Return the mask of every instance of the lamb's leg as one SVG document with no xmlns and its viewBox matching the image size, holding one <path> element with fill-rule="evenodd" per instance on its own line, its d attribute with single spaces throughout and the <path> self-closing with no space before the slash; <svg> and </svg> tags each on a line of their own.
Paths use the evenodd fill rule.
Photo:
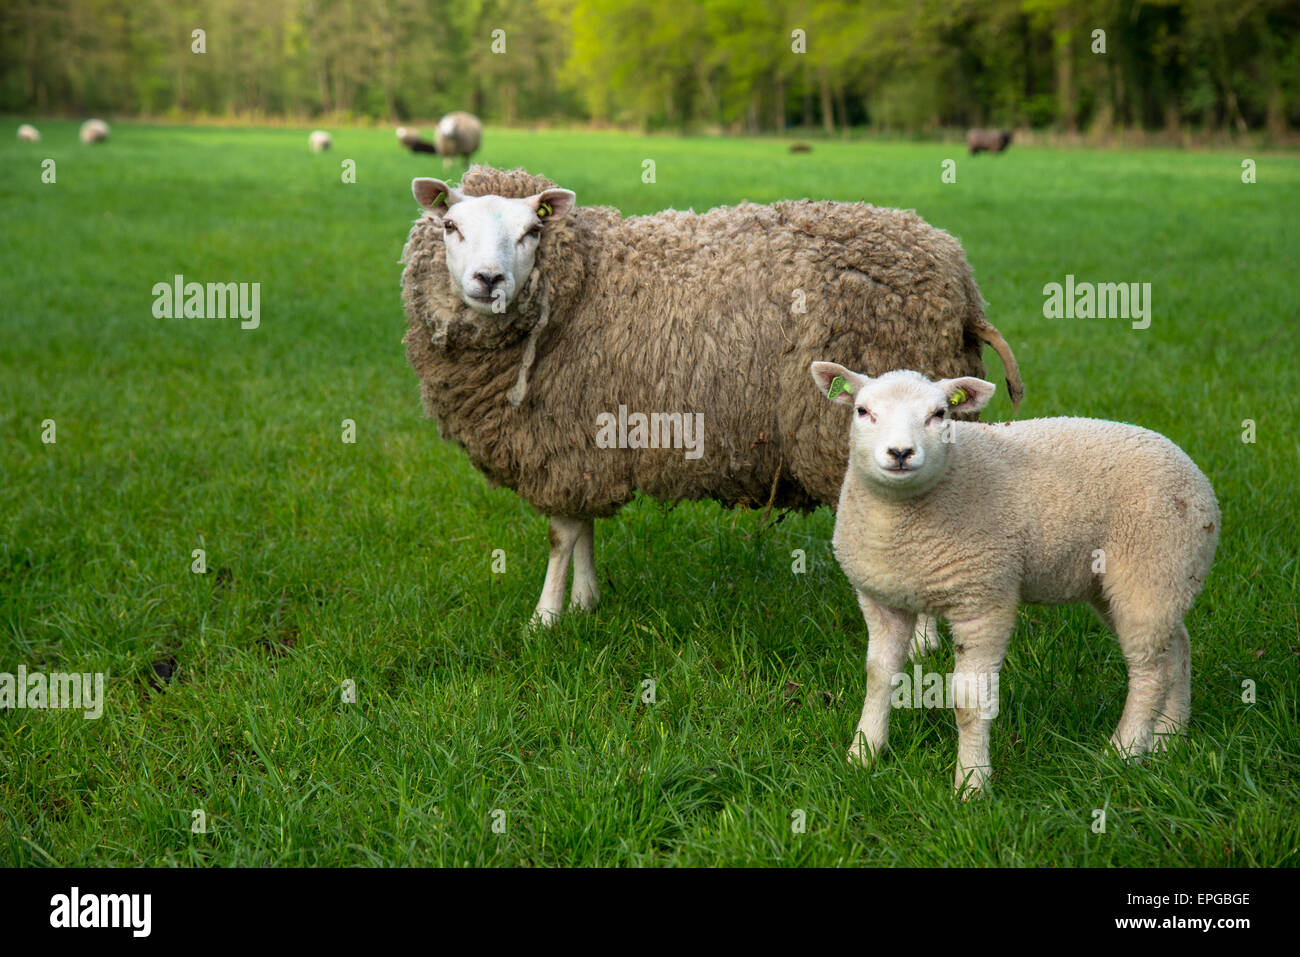
<svg viewBox="0 0 1300 957">
<path fill-rule="evenodd" d="M 1184 731 L 1190 716 L 1190 643 L 1185 624 L 1180 622 L 1175 629 L 1167 662 L 1169 684 L 1164 703 L 1154 729 L 1154 746 L 1158 749 L 1166 748 L 1176 736 Z"/>
<path fill-rule="evenodd" d="M 1128 664 L 1128 693 L 1119 724 L 1111 740 L 1112 747 L 1125 757 L 1138 757 L 1152 750 L 1154 725 L 1160 710 L 1165 706 L 1172 677 L 1171 660 L 1175 655 L 1175 624 L 1164 616 L 1154 617 L 1138 615 L 1116 606 L 1112 601 L 1112 613 L 1115 618 L 1120 645 Z"/>
<path fill-rule="evenodd" d="M 940 638 L 938 630 L 937 619 L 929 615 L 917 615 L 912 642 L 912 658 L 920 657 L 938 648 L 940 643 Z"/>
<path fill-rule="evenodd" d="M 573 558 L 573 579 L 570 599 L 571 607 L 589 610 L 595 607 L 599 599 L 599 593 L 594 562 L 594 520 L 586 519 L 581 522 L 582 529 L 575 544 Z"/>
<path fill-rule="evenodd" d="M 849 763 L 866 764 L 886 749 L 894 675 L 900 672 L 907 659 L 915 626 L 915 614 L 886 606 L 859 592 L 858 601 L 868 627 L 869 641 L 866 663 L 867 689 L 863 709 L 848 755 Z"/>
<path fill-rule="evenodd" d="M 975 618 L 950 621 L 955 658 L 953 685 L 956 722 L 958 727 L 958 753 L 954 786 L 964 799 L 981 791 L 991 773 L 989 750 L 990 726 L 998 708 L 998 678 L 1015 622 L 1015 607 L 993 611 Z"/>
<path fill-rule="evenodd" d="M 549 534 L 550 550 L 545 582 L 531 624 L 550 626 L 561 614 L 569 564 L 576 544 L 583 533 L 584 521 L 552 516 L 549 520 Z"/>
</svg>

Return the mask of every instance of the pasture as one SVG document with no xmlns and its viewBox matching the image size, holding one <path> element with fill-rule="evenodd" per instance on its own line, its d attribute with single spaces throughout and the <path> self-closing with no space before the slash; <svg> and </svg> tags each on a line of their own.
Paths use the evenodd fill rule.
<svg viewBox="0 0 1300 957">
<path fill-rule="evenodd" d="M 440 162 L 401 151 L 390 129 L 333 129 L 334 150 L 311 155 L 305 130 L 116 126 L 107 145 L 81 146 L 73 122 L 41 122 L 41 144 L 16 142 L 17 117 L 0 127 L 0 670 L 105 673 L 104 713 L 0 709 L 0 865 L 1294 865 L 1300 862 L 1300 658 L 1298 489 L 1300 158 L 1256 155 L 1258 183 L 1243 184 L 1238 153 L 1021 149 L 969 159 L 958 145 L 815 141 L 812 154 L 790 155 L 787 141 L 488 129 L 479 162 L 527 168 L 625 214 L 807 196 L 907 207 L 962 239 L 995 324 L 1016 352 L 1028 391 L 1019 416 L 1077 414 L 1131 421 L 1169 435 L 1214 483 L 1225 523 L 1214 571 L 1188 620 L 1193 660 L 1191 734 L 1176 750 L 1132 766 L 1103 751 L 1124 702 L 1125 667 L 1116 642 L 1086 609 L 1024 607 L 1001 680 L 990 795 L 963 805 L 952 797 L 955 726 L 949 710 L 896 710 L 887 758 L 869 771 L 843 759 L 863 700 L 866 627 L 830 549 L 831 513 L 780 516 L 641 500 L 596 528 L 602 606 L 541 633 L 523 629 L 543 582 L 545 523 L 511 492 L 492 488 L 424 415 L 403 348 L 398 256 L 416 210 L 409 179 L 442 174 Z M 154 317 L 154 285 L 185 280 L 260 283 L 260 322 Z M 1151 283 L 1152 320 L 1045 318 L 1043 285 L 1077 281 Z M 985 418 L 1010 417 L 996 356 L 984 355 L 1000 393 Z M 952 670 L 948 646 L 925 658 L 926 670 Z M 956 183 L 940 182 L 944 159 L 956 159 Z"/>
</svg>

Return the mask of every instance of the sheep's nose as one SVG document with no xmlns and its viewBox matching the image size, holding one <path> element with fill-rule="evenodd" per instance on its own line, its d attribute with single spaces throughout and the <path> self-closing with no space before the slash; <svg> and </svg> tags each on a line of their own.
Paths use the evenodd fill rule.
<svg viewBox="0 0 1300 957">
<path fill-rule="evenodd" d="M 911 447 L 903 448 L 896 448 L 892 447 L 887 449 L 887 453 L 896 460 L 899 465 L 903 464 L 913 455 L 915 450 Z"/>
<path fill-rule="evenodd" d="M 504 281 L 504 274 L 496 272 L 491 273 L 483 271 L 473 273 L 474 278 L 480 282 L 489 290 L 493 289 L 496 285 Z"/>
</svg>

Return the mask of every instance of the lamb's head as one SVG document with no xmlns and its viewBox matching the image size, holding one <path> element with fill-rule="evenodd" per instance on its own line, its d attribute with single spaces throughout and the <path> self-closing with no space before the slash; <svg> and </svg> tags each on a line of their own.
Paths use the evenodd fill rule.
<svg viewBox="0 0 1300 957">
<path fill-rule="evenodd" d="M 873 379 L 831 362 L 813 362 L 810 370 L 820 392 L 835 402 L 854 407 L 850 441 L 850 468 L 861 482 L 892 497 L 910 497 L 930 489 L 944 474 L 955 436 L 949 419 L 953 414 L 979 411 L 988 403 L 996 388 L 993 384 L 971 376 L 933 381 L 909 369 L 892 371 Z"/>
<path fill-rule="evenodd" d="M 524 198 L 510 198 L 497 195 L 467 195 L 437 179 L 416 178 L 411 185 L 416 199 L 442 226 L 447 267 L 452 288 L 468 307 L 484 315 L 504 313 L 531 273 L 543 230 L 548 222 L 562 218 L 574 207 L 575 194 L 568 189 L 551 188 Z"/>
</svg>

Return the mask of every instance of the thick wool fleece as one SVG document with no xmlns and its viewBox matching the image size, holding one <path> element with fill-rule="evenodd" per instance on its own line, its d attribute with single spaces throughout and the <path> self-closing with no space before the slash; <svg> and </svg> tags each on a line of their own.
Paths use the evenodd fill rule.
<svg viewBox="0 0 1300 957">
<path fill-rule="evenodd" d="M 472 114 L 460 111 L 445 115 L 437 126 L 435 133 L 435 148 L 437 153 L 443 157 L 470 156 L 479 149 L 482 135 L 482 125 L 479 119 Z"/>
<path fill-rule="evenodd" d="M 891 500 L 869 490 L 850 468 L 844 482 L 833 540 L 837 557 L 854 587 L 888 606 L 962 622 L 979 618 L 993 609 L 1013 609 L 1022 602 L 1045 604 L 1094 603 L 1121 632 L 1121 640 L 1149 638 L 1153 648 L 1125 648 L 1125 652 L 1160 653 L 1192 604 L 1209 571 L 1219 536 L 1220 512 L 1209 481 L 1182 450 L 1160 434 L 1130 425 L 1090 419 L 1052 418 L 1000 424 L 957 422 L 945 473 L 935 486 L 913 498 Z M 1104 553 L 1104 566 L 1098 566 L 1098 549 Z"/>
<path fill-rule="evenodd" d="M 967 145 L 971 154 L 975 154 L 981 151 L 987 151 L 999 153 L 1005 150 L 1011 142 L 1012 135 L 1009 131 L 980 129 L 973 129 L 968 132 L 967 139 Z"/>
<path fill-rule="evenodd" d="M 806 383 L 811 360 L 833 360 L 873 375 L 904 366 L 933 377 L 983 376 L 982 345 L 990 342 L 1003 358 L 1013 399 L 1023 392 L 1012 353 L 990 323 L 960 243 L 912 213 L 860 204 L 799 201 L 716 209 L 704 214 L 674 211 L 624 219 L 612 208 L 580 207 L 545 225 L 533 270 L 505 314 L 484 316 L 468 308 L 450 288 L 440 225 L 426 214 L 413 224 L 403 255 L 402 291 L 409 324 L 405 343 L 429 413 L 492 482 L 513 489 L 543 514 L 577 519 L 610 516 L 638 491 L 662 500 L 711 498 L 727 504 L 808 508 L 837 502 L 847 460 L 844 438 L 849 411 L 832 412 Z M 630 412 L 703 413 L 703 455 L 686 460 L 681 449 L 609 449 L 597 447 L 598 413 L 617 413 L 621 404 Z M 556 184 L 521 170 L 505 172 L 475 165 L 459 186 L 465 194 L 526 197 Z M 526 393 L 518 409 L 507 398 L 518 380 L 528 336 L 542 321 Z"/>
</svg>

